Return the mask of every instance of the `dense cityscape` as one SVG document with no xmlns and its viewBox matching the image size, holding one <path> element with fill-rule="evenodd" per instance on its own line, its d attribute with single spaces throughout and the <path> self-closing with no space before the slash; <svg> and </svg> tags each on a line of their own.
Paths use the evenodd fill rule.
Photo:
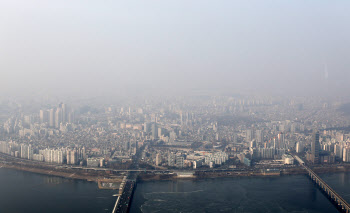
<svg viewBox="0 0 350 213">
<path fill-rule="evenodd" d="M 101 213 L 194 213 L 198 212 L 243 213 L 337 213 L 350 213 L 350 27 L 350 1 L 296 1 L 256 0 L 212 1 L 208 0 L 146 1 L 21 1 L 1 0 L 0 15 L 0 212 Z"/>
<path fill-rule="evenodd" d="M 272 168 L 282 169 L 294 164 L 294 159 L 287 153 L 296 153 L 312 164 L 330 164 L 350 162 L 350 134 L 347 128 L 350 124 L 342 109 L 344 104 L 341 100 L 329 101 L 319 98 L 308 99 L 302 98 L 276 98 L 234 97 L 224 96 L 218 97 L 200 96 L 198 97 L 181 97 L 171 98 L 163 97 L 140 100 L 131 104 L 129 100 L 109 105 L 91 103 L 83 105 L 75 102 L 74 107 L 67 103 L 34 103 L 39 108 L 27 107 L 14 100 L 3 100 L 1 104 L 3 109 L 1 132 L 0 152 L 14 157 L 57 165 L 62 164 L 86 167 L 121 169 L 134 169 L 142 168 L 150 170 L 189 170 L 214 169 L 257 168 L 261 169 Z M 312 144 L 315 129 L 319 131 L 319 139 L 316 148 Z M 133 164 L 134 156 L 140 151 L 140 156 L 138 168 Z"/>
</svg>

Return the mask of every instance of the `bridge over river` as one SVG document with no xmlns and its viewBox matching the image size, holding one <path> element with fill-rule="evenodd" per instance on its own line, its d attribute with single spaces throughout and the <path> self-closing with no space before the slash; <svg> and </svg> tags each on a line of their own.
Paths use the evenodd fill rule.
<svg viewBox="0 0 350 213">
<path fill-rule="evenodd" d="M 132 200 L 136 185 L 136 180 L 138 173 L 136 172 L 128 172 L 130 173 L 126 176 L 124 178 L 120 186 L 118 198 L 116 202 L 113 210 L 112 213 L 128 213 L 130 208 L 130 205 Z"/>
<path fill-rule="evenodd" d="M 319 187 L 327 196 L 338 208 L 341 212 L 350 213 L 350 206 L 347 202 L 346 200 L 345 200 L 334 190 L 324 181 L 318 176 L 315 172 L 305 165 L 304 161 L 302 161 L 298 156 L 294 156 L 293 154 L 294 159 L 296 159 L 301 166 L 308 172 L 308 175 L 312 181 L 316 183 Z"/>
</svg>

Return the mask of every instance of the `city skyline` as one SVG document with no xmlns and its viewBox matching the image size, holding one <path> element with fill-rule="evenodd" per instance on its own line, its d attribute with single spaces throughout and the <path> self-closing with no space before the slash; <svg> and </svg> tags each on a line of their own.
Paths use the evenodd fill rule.
<svg viewBox="0 0 350 213">
<path fill-rule="evenodd" d="M 92 212 L 111 213 L 194 212 L 308 212 L 313 213 L 350 212 L 349 182 L 350 166 L 350 40 L 350 1 L 311 0 L 307 1 L 245 0 L 140 1 L 42 0 L 1 0 L 0 17 L 0 212 Z"/>
</svg>

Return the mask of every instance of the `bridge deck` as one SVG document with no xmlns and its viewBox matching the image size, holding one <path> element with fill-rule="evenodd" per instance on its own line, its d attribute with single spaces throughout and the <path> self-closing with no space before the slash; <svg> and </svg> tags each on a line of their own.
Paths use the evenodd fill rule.
<svg viewBox="0 0 350 213">
<path fill-rule="evenodd" d="M 313 181 L 327 194 L 329 199 L 334 202 L 338 204 L 338 207 L 342 207 L 341 208 L 343 212 L 350 213 L 350 206 L 347 202 L 346 200 L 345 200 L 334 190 L 324 181 L 313 171 L 308 167 L 307 167 L 301 159 L 295 156 L 293 156 L 298 162 L 308 173 L 308 174 Z"/>
</svg>

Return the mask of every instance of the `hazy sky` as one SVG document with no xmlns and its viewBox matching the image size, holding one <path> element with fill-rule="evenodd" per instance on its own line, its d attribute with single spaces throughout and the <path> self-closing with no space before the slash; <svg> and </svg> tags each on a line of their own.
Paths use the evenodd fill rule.
<svg viewBox="0 0 350 213">
<path fill-rule="evenodd" d="M 249 91 L 289 93 L 300 93 L 304 91 L 311 95 L 318 91 L 331 93 L 350 90 L 350 1 L 322 0 L 299 1 L 295 0 L 286 1 L 276 0 L 241 1 L 171 0 L 145 1 L 79 0 L 0 0 L 0 93 L 14 92 L 23 93 L 30 91 L 77 93 L 88 94 L 116 93 L 128 90 L 135 92 L 153 89 L 152 92 L 209 90 L 230 92 Z"/>
</svg>

